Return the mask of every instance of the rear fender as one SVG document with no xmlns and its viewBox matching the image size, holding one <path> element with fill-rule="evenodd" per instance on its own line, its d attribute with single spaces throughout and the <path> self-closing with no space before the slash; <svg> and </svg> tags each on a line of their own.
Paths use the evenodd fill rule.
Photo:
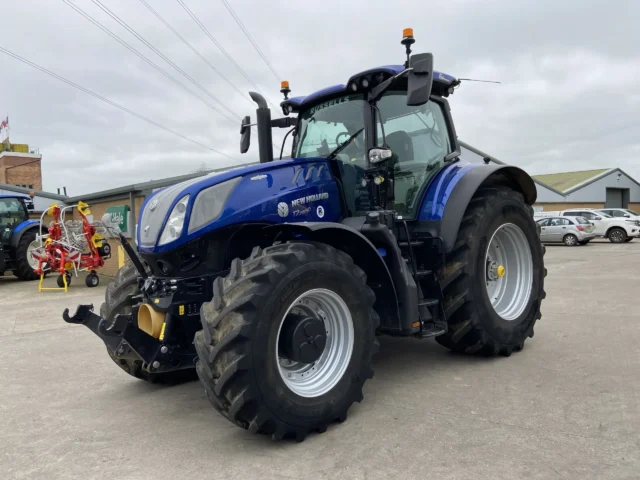
<svg viewBox="0 0 640 480">
<path fill-rule="evenodd" d="M 32 220 L 27 220 L 21 223 L 16 227 L 14 229 L 12 233 L 10 245 L 12 249 L 16 249 L 21 239 L 26 233 L 34 230 L 41 234 L 47 233 L 44 229 L 40 230 L 40 222 L 36 220 L 30 219 Z"/>
<path fill-rule="evenodd" d="M 381 327 L 394 330 L 400 329 L 400 318 L 398 301 L 395 287 L 389 269 L 373 244 L 359 232 L 353 228 L 339 223 L 325 222 L 310 222 L 308 223 L 289 223 L 272 227 L 281 234 L 288 234 L 293 238 L 300 238 L 324 243 L 344 252 L 351 256 L 355 263 L 366 273 L 368 286 L 373 289 L 376 296 L 375 309 L 381 318 Z"/>
<path fill-rule="evenodd" d="M 447 253 L 453 249 L 464 214 L 472 198 L 479 188 L 494 185 L 506 185 L 523 194 L 525 201 L 528 205 L 533 205 L 537 197 L 537 190 L 531 177 L 523 170 L 515 166 L 497 165 L 467 164 L 456 163 L 444 168 L 434 179 L 428 189 L 422 204 L 419 217 L 420 229 L 427 232 L 436 237 L 441 237 Z"/>
</svg>

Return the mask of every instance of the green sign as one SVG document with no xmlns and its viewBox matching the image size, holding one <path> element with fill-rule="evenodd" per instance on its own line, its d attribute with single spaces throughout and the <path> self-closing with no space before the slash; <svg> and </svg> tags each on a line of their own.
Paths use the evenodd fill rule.
<svg viewBox="0 0 640 480">
<path fill-rule="evenodd" d="M 107 211 L 111 216 L 111 220 L 112 224 L 117 225 L 122 232 L 128 232 L 128 221 L 129 205 L 121 205 L 119 206 L 111 206 L 107 207 Z"/>
</svg>

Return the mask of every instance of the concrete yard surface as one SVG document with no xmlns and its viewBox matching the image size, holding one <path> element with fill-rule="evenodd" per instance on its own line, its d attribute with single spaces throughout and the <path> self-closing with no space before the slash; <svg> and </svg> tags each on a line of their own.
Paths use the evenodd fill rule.
<svg viewBox="0 0 640 480">
<path fill-rule="evenodd" d="M 37 292 L 37 283 L 21 283 L 8 276 L 0 280 L 0 479 L 135 479 L 391 479 L 617 479 L 640 479 L 640 241 L 619 245 L 598 241 L 583 247 L 548 246 L 546 258 L 548 273 L 542 319 L 536 326 L 534 338 L 527 340 L 524 350 L 506 358 L 475 358 L 450 353 L 435 342 L 381 337 L 381 350 L 375 361 L 376 376 L 365 385 L 364 401 L 351 408 L 346 423 L 331 425 L 325 434 L 311 434 L 304 442 L 276 441 L 241 430 L 219 415 L 209 404 L 198 381 L 171 387 L 148 385 L 125 374 L 109 358 L 101 341 L 83 326 L 69 326 L 60 318 L 64 308 L 92 302 L 98 310 L 106 285 L 89 290 L 80 279 L 75 279 L 69 293 Z"/>
</svg>

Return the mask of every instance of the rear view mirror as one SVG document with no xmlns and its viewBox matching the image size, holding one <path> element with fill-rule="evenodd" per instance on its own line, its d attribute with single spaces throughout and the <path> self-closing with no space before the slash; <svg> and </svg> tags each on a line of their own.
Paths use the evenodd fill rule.
<svg viewBox="0 0 640 480">
<path fill-rule="evenodd" d="M 408 73 L 407 106 L 417 106 L 425 104 L 429 99 L 432 87 L 433 77 L 433 55 L 430 53 L 414 54 L 410 58 L 409 67 L 413 69 Z"/>
<path fill-rule="evenodd" d="M 240 131 L 241 135 L 240 150 L 241 154 L 245 153 L 249 150 L 250 144 L 251 129 L 250 122 L 251 124 L 250 116 L 245 116 L 241 123 L 241 129 Z"/>
<path fill-rule="evenodd" d="M 594 218 L 596 219 L 594 220 L 602 220 L 602 217 L 598 216 Z"/>
<path fill-rule="evenodd" d="M 630 218 L 630 214 L 624 214 L 623 216 L 626 218 Z"/>
</svg>

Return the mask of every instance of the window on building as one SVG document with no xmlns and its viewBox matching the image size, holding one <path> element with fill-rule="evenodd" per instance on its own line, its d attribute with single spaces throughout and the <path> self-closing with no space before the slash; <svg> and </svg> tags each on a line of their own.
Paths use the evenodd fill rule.
<svg viewBox="0 0 640 480">
<path fill-rule="evenodd" d="M 33 189 L 33 185 L 31 184 L 29 185 L 28 186 L 29 189 Z"/>
</svg>

